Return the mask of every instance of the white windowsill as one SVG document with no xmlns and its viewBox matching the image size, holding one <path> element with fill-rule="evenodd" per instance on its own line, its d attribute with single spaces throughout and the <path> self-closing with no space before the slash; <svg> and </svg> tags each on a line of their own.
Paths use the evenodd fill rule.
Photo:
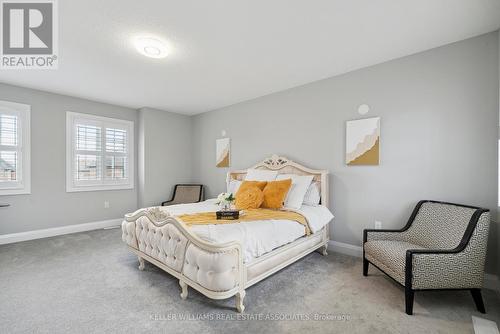
<svg viewBox="0 0 500 334">
<path fill-rule="evenodd" d="M 126 184 L 128 185 L 103 185 L 81 186 L 67 186 L 66 188 L 66 192 L 79 192 L 96 191 L 100 191 L 121 190 L 127 190 L 134 189 L 134 185 Z"/>
<path fill-rule="evenodd" d="M 21 189 L 0 189 L 0 196 L 15 195 L 31 194 L 31 190 L 29 189 L 23 188 Z"/>
</svg>

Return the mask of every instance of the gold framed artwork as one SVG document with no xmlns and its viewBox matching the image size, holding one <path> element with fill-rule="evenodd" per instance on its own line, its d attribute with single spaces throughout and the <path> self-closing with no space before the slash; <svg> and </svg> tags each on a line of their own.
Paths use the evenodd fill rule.
<svg viewBox="0 0 500 334">
<path fill-rule="evenodd" d="M 221 167 L 221 168 L 230 166 L 230 139 L 228 138 L 223 138 L 221 139 L 217 139 L 216 142 L 216 167 Z"/>
<path fill-rule="evenodd" d="M 380 141 L 380 116 L 371 118 L 348 121 L 346 123 L 346 164 L 350 166 L 357 165 L 379 165 Z"/>
</svg>

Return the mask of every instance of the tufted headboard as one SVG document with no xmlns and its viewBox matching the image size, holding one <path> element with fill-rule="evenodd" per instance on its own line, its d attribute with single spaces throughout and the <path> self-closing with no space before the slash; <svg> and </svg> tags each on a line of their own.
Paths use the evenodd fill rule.
<svg viewBox="0 0 500 334">
<path fill-rule="evenodd" d="M 313 182 L 316 182 L 320 188 L 321 202 L 324 206 L 329 207 L 328 170 L 317 170 L 309 168 L 288 159 L 289 158 L 273 155 L 269 158 L 265 159 L 261 162 L 248 168 L 279 171 L 278 174 L 313 175 Z M 227 173 L 227 183 L 232 179 L 243 181 L 248 170 L 236 170 Z"/>
</svg>

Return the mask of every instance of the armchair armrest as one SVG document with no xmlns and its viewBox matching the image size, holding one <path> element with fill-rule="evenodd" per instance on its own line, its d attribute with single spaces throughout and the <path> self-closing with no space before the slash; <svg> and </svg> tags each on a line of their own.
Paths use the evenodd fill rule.
<svg viewBox="0 0 500 334">
<path fill-rule="evenodd" d="M 410 228 L 420 208 L 420 207 L 427 201 L 423 200 L 418 202 L 411 215 L 408 221 L 404 227 L 400 229 L 363 229 L 363 242 L 364 243 L 370 240 L 401 240 L 401 235 Z"/>
<path fill-rule="evenodd" d="M 481 288 L 483 284 L 484 274 L 484 256 L 477 258 L 472 252 L 464 250 L 459 251 L 454 249 L 450 250 L 408 250 L 406 254 L 405 286 L 410 287 L 415 290 L 436 289 L 462 289 Z"/>
</svg>

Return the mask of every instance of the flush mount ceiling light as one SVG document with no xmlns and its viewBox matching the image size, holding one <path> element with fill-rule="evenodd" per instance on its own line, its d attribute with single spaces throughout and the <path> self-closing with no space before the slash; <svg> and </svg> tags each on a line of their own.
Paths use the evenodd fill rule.
<svg viewBox="0 0 500 334">
<path fill-rule="evenodd" d="M 139 37 L 134 40 L 135 47 L 139 53 L 145 56 L 153 58 L 163 58 L 168 55 L 168 51 L 166 46 L 163 42 L 158 39 L 150 37 Z"/>
</svg>

